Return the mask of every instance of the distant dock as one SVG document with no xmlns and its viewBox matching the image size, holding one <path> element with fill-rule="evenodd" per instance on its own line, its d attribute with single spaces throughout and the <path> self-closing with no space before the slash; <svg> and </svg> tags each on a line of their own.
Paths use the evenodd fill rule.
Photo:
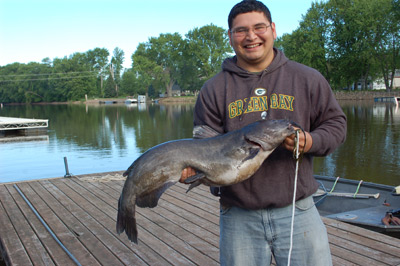
<svg viewBox="0 0 400 266">
<path fill-rule="evenodd" d="M 397 105 L 398 105 L 400 101 L 400 97 L 396 97 L 397 96 L 393 97 L 375 97 L 374 100 L 376 102 L 393 102 Z"/>
<path fill-rule="evenodd" d="M 48 126 L 48 119 L 30 119 L 24 118 L 4 117 L 0 117 L 0 131 L 7 130 L 19 130 L 34 129 L 38 129 L 47 128 Z"/>
</svg>

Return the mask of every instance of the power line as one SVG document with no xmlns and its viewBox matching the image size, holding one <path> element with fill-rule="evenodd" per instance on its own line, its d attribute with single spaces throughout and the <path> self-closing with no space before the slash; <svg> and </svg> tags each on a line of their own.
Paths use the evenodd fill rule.
<svg viewBox="0 0 400 266">
<path fill-rule="evenodd" d="M 82 71 L 80 72 L 74 72 L 58 73 L 53 73 L 37 74 L 26 74 L 10 75 L 0 75 L 0 77 L 11 77 L 28 76 L 34 76 L 53 75 L 65 75 L 69 74 L 84 73 L 98 73 L 94 71 Z"/>
<path fill-rule="evenodd" d="M 68 77 L 50 78 L 46 78 L 32 79 L 14 80 L 0 80 L 0 82 L 17 82 L 32 81 L 36 81 L 51 80 L 68 79 L 84 78 L 91 77 L 95 77 L 92 75 L 89 75 L 85 76 L 72 76 Z"/>
</svg>

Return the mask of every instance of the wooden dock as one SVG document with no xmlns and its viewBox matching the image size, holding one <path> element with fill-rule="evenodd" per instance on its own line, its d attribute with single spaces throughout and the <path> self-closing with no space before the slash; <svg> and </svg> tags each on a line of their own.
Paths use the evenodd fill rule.
<svg viewBox="0 0 400 266">
<path fill-rule="evenodd" d="M 17 130 L 34 129 L 38 129 L 47 128 L 48 126 L 48 120 L 46 119 L 33 119 L 23 118 L 5 117 L 1 117 L 0 115 L 0 131 L 3 130 Z"/>
<path fill-rule="evenodd" d="M 14 183 L 0 184 L 0 248 L 3 259 L 8 265 L 219 265 L 219 206 L 218 199 L 210 194 L 207 187 L 201 186 L 186 194 L 186 186 L 181 184 L 175 185 L 166 191 L 156 208 L 137 208 L 137 215 L 139 245 L 130 243 L 125 234 L 117 235 L 115 229 L 117 210 L 117 202 L 124 182 L 119 173 L 106 173 L 68 178 L 61 178 Z M 400 265 L 400 240 L 334 220 L 323 218 L 327 227 L 334 265 Z M 52 234 L 47 230 L 33 210 L 37 212 L 49 228 Z M 33 208 L 30 207 L 23 197 L 29 201 Z M 51 235 L 53 234 L 65 249 Z"/>
</svg>

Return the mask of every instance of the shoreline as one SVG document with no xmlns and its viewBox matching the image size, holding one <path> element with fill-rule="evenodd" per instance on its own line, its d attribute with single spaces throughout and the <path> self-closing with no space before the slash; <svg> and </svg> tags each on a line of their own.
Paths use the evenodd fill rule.
<svg viewBox="0 0 400 266">
<path fill-rule="evenodd" d="M 381 91 L 333 91 L 334 95 L 337 100 L 374 100 L 375 97 L 400 97 L 400 90 L 395 90 L 391 92 Z M 58 102 L 47 102 L 25 103 L 2 103 L 3 106 L 10 105 L 52 105 L 75 104 L 79 104 L 100 105 L 105 104 L 99 102 L 110 101 L 114 101 L 118 104 L 124 104 L 126 99 L 127 98 L 98 98 L 85 101 Z M 177 97 L 161 98 L 155 100 L 160 104 L 189 103 L 195 103 L 198 96 L 185 96 L 183 97 Z"/>
<path fill-rule="evenodd" d="M 333 91 L 334 95 L 337 100 L 374 100 L 374 98 L 379 97 L 400 97 L 400 90 L 396 90 L 391 92 L 381 91 Z"/>
</svg>

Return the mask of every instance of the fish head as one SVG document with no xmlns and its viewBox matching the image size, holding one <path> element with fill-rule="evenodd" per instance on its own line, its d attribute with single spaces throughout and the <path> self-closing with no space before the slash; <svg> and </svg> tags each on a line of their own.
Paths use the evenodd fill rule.
<svg viewBox="0 0 400 266">
<path fill-rule="evenodd" d="M 245 128 L 244 137 L 246 141 L 251 143 L 260 147 L 265 151 L 272 151 L 283 142 L 285 138 L 295 133 L 295 130 L 289 121 L 281 119 L 283 120 L 260 120 L 246 127 Z"/>
</svg>

